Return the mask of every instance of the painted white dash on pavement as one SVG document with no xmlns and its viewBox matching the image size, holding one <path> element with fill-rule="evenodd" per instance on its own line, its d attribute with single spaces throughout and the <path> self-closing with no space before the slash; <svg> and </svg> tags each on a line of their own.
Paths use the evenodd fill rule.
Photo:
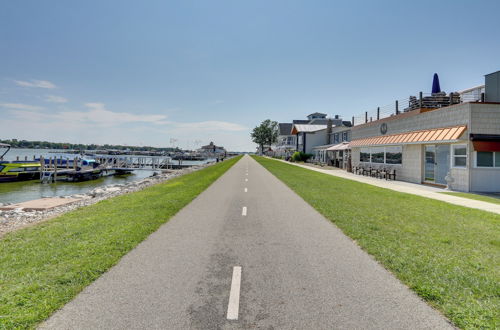
<svg viewBox="0 0 500 330">
<path fill-rule="evenodd" d="M 232 279 L 230 293 L 228 306 L 227 313 L 227 320 L 238 320 L 239 308 L 240 289 L 241 281 L 241 267 L 236 265 L 233 269 Z"/>
<path fill-rule="evenodd" d="M 242 210 L 242 216 L 246 216 L 247 214 L 247 207 L 243 207 Z"/>
<path fill-rule="evenodd" d="M 244 192 L 248 192 L 248 189 L 246 188 L 244 188 Z"/>
</svg>

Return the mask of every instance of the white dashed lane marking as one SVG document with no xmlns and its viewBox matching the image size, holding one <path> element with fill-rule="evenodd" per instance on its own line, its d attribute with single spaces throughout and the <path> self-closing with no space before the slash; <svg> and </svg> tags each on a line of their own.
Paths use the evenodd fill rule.
<svg viewBox="0 0 500 330">
<path fill-rule="evenodd" d="M 227 320 L 238 320 L 239 308 L 240 289 L 241 281 L 241 267 L 236 265 L 233 269 L 232 279 L 230 293 L 228 306 L 227 313 Z"/>
</svg>

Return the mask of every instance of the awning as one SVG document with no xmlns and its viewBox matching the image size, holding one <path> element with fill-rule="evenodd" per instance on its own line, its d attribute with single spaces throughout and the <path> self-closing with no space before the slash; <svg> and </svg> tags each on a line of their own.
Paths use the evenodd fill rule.
<svg viewBox="0 0 500 330">
<path fill-rule="evenodd" d="M 473 141 L 474 150 L 476 151 L 483 152 L 491 152 L 495 151 L 496 152 L 500 152 L 500 142 L 482 141 Z"/>
<path fill-rule="evenodd" d="M 338 151 L 343 150 L 350 149 L 350 143 L 348 142 L 345 142 L 338 144 L 331 147 L 326 150 L 330 151 Z"/>
<path fill-rule="evenodd" d="M 500 135 L 482 134 L 470 134 L 470 138 L 473 144 L 475 152 L 476 151 L 480 151 L 478 152 L 486 151 L 490 151 L 488 152 L 495 151 L 500 151 Z"/>
<path fill-rule="evenodd" d="M 398 134 L 379 136 L 354 140 L 350 142 L 350 147 L 352 147 L 382 145 L 393 145 L 422 143 L 433 142 L 454 142 L 461 137 L 467 128 L 466 124 L 461 126 L 457 126 L 424 130 L 414 131 Z"/>
<path fill-rule="evenodd" d="M 294 135 L 301 132 L 312 133 L 323 130 L 327 128 L 327 125 L 319 125 L 301 124 L 294 124 L 292 128 L 291 135 Z"/>
<path fill-rule="evenodd" d="M 318 150 L 326 150 L 330 147 L 334 145 L 335 144 L 328 144 L 326 145 L 322 145 L 314 146 L 313 149 Z"/>
</svg>

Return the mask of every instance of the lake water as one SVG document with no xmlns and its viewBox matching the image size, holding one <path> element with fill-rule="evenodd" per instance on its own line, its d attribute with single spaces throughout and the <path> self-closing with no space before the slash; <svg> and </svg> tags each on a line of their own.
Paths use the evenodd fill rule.
<svg viewBox="0 0 500 330">
<path fill-rule="evenodd" d="M 99 186 L 115 184 L 122 184 L 142 179 L 153 174 L 153 170 L 137 170 L 127 175 L 102 177 L 100 179 L 82 182 L 59 182 L 48 184 L 42 184 L 37 180 L 4 183 L 0 183 L 0 203 L 16 203 L 46 197 L 52 197 L 69 195 L 85 193 Z M 41 150 L 33 149 L 11 149 L 8 154 L 4 157 L 4 160 L 15 160 L 18 155 L 21 161 L 28 157 L 28 160 L 32 160 L 34 155 L 38 158 L 39 156 L 50 157 L 54 157 L 54 152 L 60 152 L 60 150 L 51 150 L 45 149 Z M 184 161 L 181 163 L 192 165 L 205 163 L 210 160 L 205 161 Z M 67 157 L 71 159 L 75 156 L 68 153 Z"/>
</svg>

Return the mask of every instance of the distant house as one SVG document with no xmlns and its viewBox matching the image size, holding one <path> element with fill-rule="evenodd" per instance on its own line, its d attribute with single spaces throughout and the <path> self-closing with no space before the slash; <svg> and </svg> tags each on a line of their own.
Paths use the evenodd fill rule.
<svg viewBox="0 0 500 330">
<path fill-rule="evenodd" d="M 211 141 L 209 145 L 202 146 L 199 150 L 198 148 L 198 152 L 211 154 L 216 155 L 222 155 L 226 154 L 226 149 L 221 146 L 217 146 L 212 142 Z"/>
<path fill-rule="evenodd" d="M 340 143 L 341 142 L 350 140 L 350 130 L 351 122 L 342 120 L 338 114 L 333 118 L 327 118 L 326 114 L 316 112 L 307 116 L 308 120 L 294 120 L 292 127 L 292 134 L 297 136 L 296 145 L 296 150 L 301 152 L 310 153 L 314 155 L 314 160 L 323 163 L 329 163 L 329 158 L 326 149 Z"/>
<path fill-rule="evenodd" d="M 286 157 L 291 155 L 295 151 L 296 145 L 296 136 L 291 133 L 293 124 L 291 123 L 279 123 L 279 133 L 276 144 L 273 147 L 274 155 L 282 157 Z"/>
<path fill-rule="evenodd" d="M 325 144 L 327 136 L 327 125 L 294 124 L 292 127 L 291 133 L 296 136 L 296 146 L 295 150 L 306 153 L 313 153 L 313 147 Z"/>
</svg>

